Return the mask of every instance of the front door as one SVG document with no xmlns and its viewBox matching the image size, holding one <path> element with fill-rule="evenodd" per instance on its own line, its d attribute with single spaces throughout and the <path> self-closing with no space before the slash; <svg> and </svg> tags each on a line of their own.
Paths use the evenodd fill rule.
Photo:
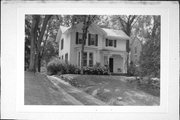
<svg viewBox="0 0 180 120">
<path fill-rule="evenodd" d="M 113 58 L 109 58 L 109 66 L 110 72 L 113 72 Z"/>
</svg>

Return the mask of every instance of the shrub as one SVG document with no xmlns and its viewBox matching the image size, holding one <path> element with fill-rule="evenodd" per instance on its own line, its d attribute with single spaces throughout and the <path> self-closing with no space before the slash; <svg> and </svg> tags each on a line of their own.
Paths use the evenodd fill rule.
<svg viewBox="0 0 180 120">
<path fill-rule="evenodd" d="M 60 72 L 62 73 L 62 74 L 66 72 L 65 70 L 64 63 L 61 61 L 57 59 L 53 59 L 53 60 L 49 62 L 47 66 L 47 70 L 48 74 L 52 75 L 57 74 Z"/>
<path fill-rule="evenodd" d="M 80 69 L 81 71 L 80 67 L 76 66 L 71 64 L 65 63 L 62 61 L 58 59 L 54 59 L 48 63 L 47 67 L 47 71 L 49 75 L 64 74 L 80 74 Z M 102 66 L 99 64 L 97 64 L 92 67 L 83 67 L 84 74 L 102 75 L 108 75 L 108 67 Z"/>
<path fill-rule="evenodd" d="M 128 68 L 128 75 L 131 76 L 135 76 L 139 75 L 139 71 L 138 67 L 136 67 L 134 63 L 131 61 L 130 66 Z"/>
<path fill-rule="evenodd" d="M 85 67 L 83 68 L 84 72 L 84 74 L 88 74 L 99 75 L 108 75 L 108 68 L 104 66 L 102 66 L 98 64 L 97 64 L 92 67 Z"/>
</svg>

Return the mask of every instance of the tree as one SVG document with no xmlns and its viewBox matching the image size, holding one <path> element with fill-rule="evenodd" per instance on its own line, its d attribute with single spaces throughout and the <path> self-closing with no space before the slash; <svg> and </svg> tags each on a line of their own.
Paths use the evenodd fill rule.
<svg viewBox="0 0 180 120">
<path fill-rule="evenodd" d="M 146 39 L 147 39 L 143 45 L 142 49 L 142 53 L 140 59 L 140 63 L 141 75 L 144 76 L 160 77 L 160 16 L 151 16 L 151 27 L 146 27 Z"/>
<path fill-rule="evenodd" d="M 117 26 L 118 26 L 118 29 L 120 29 L 124 31 L 130 38 L 131 36 L 132 30 L 134 26 L 137 22 L 140 17 L 141 16 L 133 15 L 116 15 L 111 17 L 113 18 L 111 19 L 114 24 L 112 25 Z M 128 68 L 129 66 L 129 54 L 130 50 L 129 45 L 130 43 L 128 39 L 126 42 L 126 50 L 128 54 L 127 56 L 127 60 L 126 62 Z M 129 74 L 129 69 L 127 69 L 127 73 Z"/>
<path fill-rule="evenodd" d="M 30 34 L 31 36 L 31 30 L 32 16 L 28 15 L 26 15 L 25 18 L 25 70 L 27 70 L 29 66 L 30 58 L 30 49 L 31 39 Z"/>
<path fill-rule="evenodd" d="M 48 22 L 52 15 L 45 15 L 43 20 L 43 17 L 39 15 L 33 15 L 32 18 L 31 34 L 30 56 L 30 61 L 29 70 L 32 71 L 36 72 L 36 70 L 37 68 L 40 73 L 41 54 L 40 56 L 41 50 L 41 45 L 42 41 L 46 28 Z M 41 21 L 43 21 L 42 24 L 41 23 L 40 25 Z"/>
<path fill-rule="evenodd" d="M 82 41 L 81 54 L 81 74 L 83 74 L 83 66 L 84 56 L 83 58 L 84 54 L 84 50 L 85 40 L 86 40 L 89 26 L 94 22 L 99 19 L 99 16 L 95 15 L 72 15 L 74 16 L 69 16 L 67 17 L 71 19 L 67 21 L 71 21 L 67 23 L 70 24 L 73 26 L 77 24 L 82 22 L 83 24 L 82 31 L 83 29 L 83 34 L 82 39 L 83 37 Z"/>
<path fill-rule="evenodd" d="M 37 72 L 36 71 L 35 61 L 36 49 L 36 42 L 38 35 L 37 33 L 38 27 L 40 20 L 40 16 L 38 15 L 33 15 L 32 18 L 31 33 L 31 37 L 30 52 L 30 60 L 29 71 Z"/>
</svg>

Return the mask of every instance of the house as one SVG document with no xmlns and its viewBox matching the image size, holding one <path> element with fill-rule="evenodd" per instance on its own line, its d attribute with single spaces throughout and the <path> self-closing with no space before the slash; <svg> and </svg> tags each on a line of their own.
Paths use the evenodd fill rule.
<svg viewBox="0 0 180 120">
<path fill-rule="evenodd" d="M 127 54 L 128 44 L 130 39 L 123 31 L 119 30 L 101 28 L 94 23 L 89 26 L 88 31 L 87 40 L 86 38 L 84 49 L 84 59 L 83 66 L 87 66 L 91 67 L 97 63 L 99 63 L 103 66 L 109 66 L 110 72 L 115 73 L 127 73 L 127 66 L 126 62 L 128 53 Z M 82 32 L 83 23 L 80 23 L 72 27 L 66 27 L 60 26 L 57 36 L 56 41 L 59 42 L 59 58 L 65 61 L 75 65 L 81 66 L 81 50 L 82 36 L 83 30 Z"/>
<path fill-rule="evenodd" d="M 130 55 L 130 60 L 134 65 L 138 67 L 139 66 L 139 62 L 142 49 L 142 44 L 140 40 L 136 37 L 132 39 L 132 43 L 130 43 L 131 54 Z"/>
</svg>

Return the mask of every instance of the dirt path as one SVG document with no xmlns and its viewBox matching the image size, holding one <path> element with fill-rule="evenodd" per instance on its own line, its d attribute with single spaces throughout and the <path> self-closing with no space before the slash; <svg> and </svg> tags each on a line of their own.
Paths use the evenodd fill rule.
<svg viewBox="0 0 180 120">
<path fill-rule="evenodd" d="M 57 87 L 57 84 L 60 88 L 65 90 L 68 94 L 72 96 L 79 101 L 85 105 L 108 105 L 103 102 L 97 99 L 90 95 L 89 95 L 86 93 L 72 86 L 66 82 L 65 82 L 59 78 L 52 76 L 48 76 L 48 77 Z"/>
</svg>

